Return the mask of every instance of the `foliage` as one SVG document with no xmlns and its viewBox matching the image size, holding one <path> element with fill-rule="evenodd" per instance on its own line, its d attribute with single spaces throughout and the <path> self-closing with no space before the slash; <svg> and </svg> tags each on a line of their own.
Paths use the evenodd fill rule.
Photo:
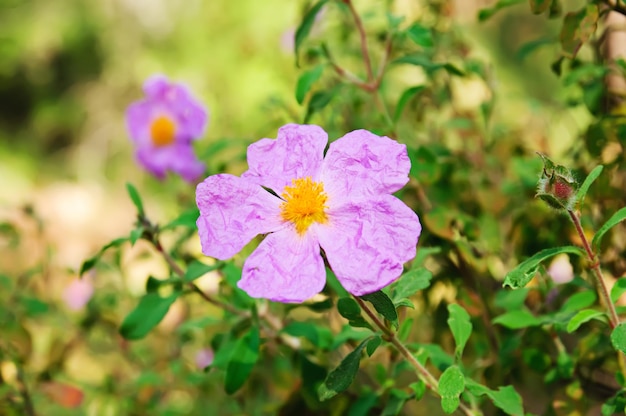
<svg viewBox="0 0 626 416">
<path fill-rule="evenodd" d="M 622 322 L 626 249 L 623 221 L 626 217 L 626 116 L 624 96 L 611 82 L 626 75 L 624 60 L 612 61 L 605 55 L 611 35 L 601 23 L 609 13 L 626 15 L 620 2 L 547 0 L 500 0 L 473 11 L 471 21 L 447 2 L 424 0 L 411 7 L 393 1 L 325 0 L 285 3 L 244 1 L 234 9 L 221 2 L 185 6 L 155 3 L 144 13 L 127 4 L 85 6 L 76 0 L 56 9 L 41 1 L 11 3 L 2 18 L 0 81 L 0 114 L 0 152 L 8 162 L 0 170 L 6 182 L 0 198 L 0 414 L 348 414 L 585 414 L 600 407 L 604 416 L 623 411 L 626 405 L 626 324 Z M 202 256 L 196 226 L 194 187 L 171 175 L 161 182 L 142 174 L 129 162 L 132 150 L 121 126 L 126 105 L 137 99 L 140 81 L 151 72 L 166 72 L 174 78 L 188 79 L 207 104 L 211 118 L 207 137 L 193 146 L 211 174 L 244 172 L 246 146 L 289 122 L 320 124 L 333 140 L 362 127 L 406 145 L 411 164 L 409 183 L 395 195 L 418 214 L 423 228 L 416 255 L 395 283 L 363 297 L 348 294 L 329 267 L 323 292 L 301 304 L 283 304 L 252 298 L 237 286 L 245 259 L 262 239 L 257 237 L 235 258 L 221 261 Z M 61 181 L 84 185 L 99 181 L 101 188 L 82 199 L 65 186 L 54 196 L 51 190 Z M 296 24 L 282 53 L 277 39 L 289 19 Z M 556 278 L 559 266 L 572 275 L 566 284 Z M 98 215 L 82 222 L 81 212 L 97 209 Z M 75 292 L 92 286 L 89 294 Z"/>
</svg>

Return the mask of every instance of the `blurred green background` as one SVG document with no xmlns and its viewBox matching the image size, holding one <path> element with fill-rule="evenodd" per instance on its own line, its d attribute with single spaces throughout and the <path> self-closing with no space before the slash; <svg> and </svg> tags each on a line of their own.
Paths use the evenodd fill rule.
<svg viewBox="0 0 626 416">
<path fill-rule="evenodd" d="M 173 176 L 161 184 L 134 163 L 132 146 L 125 128 L 125 107 L 142 97 L 141 84 L 155 72 L 187 84 L 209 109 L 210 119 L 206 136 L 196 146 L 210 173 L 244 171 L 246 145 L 263 137 L 275 137 L 278 127 L 289 122 L 302 122 L 307 110 L 293 98 L 298 75 L 318 61 L 305 55 L 301 69 L 295 66 L 292 36 L 310 2 L 275 0 L 184 0 L 0 0 L 0 298 L 3 302 L 0 335 L 0 414 L 20 414 L 14 405 L 22 384 L 30 385 L 34 406 L 45 415 L 190 414 L 273 414 L 276 400 L 286 400 L 294 386 L 289 363 L 279 356 L 272 364 L 272 384 L 258 374 L 246 396 L 226 397 L 219 383 L 220 374 L 199 372 L 193 361 L 219 327 L 206 333 L 200 327 L 221 314 L 195 299 L 178 302 L 156 332 L 144 341 L 129 344 L 117 335 L 116 327 L 143 292 L 148 275 L 167 278 L 167 265 L 145 243 L 126 247 L 89 278 L 97 290 L 89 305 L 74 312 L 63 299 L 82 262 L 115 237 L 127 235 L 135 216 L 123 184 L 130 182 L 139 187 L 152 219 L 165 223 L 194 201 L 194 187 Z M 463 179 L 478 189 L 470 196 L 442 187 L 431 189 L 430 202 L 469 198 L 475 206 L 491 207 L 506 221 L 518 221 L 514 206 L 531 199 L 541 163 L 532 153 L 542 151 L 563 163 L 572 161 L 582 147 L 580 139 L 593 117 L 582 104 L 569 105 L 582 95 L 577 85 L 565 87 L 549 66 L 559 54 L 559 22 L 529 14 L 525 2 L 504 11 L 485 23 L 476 22 L 477 11 L 493 1 L 357 0 L 375 59 L 379 58 L 387 11 L 405 18 L 405 26 L 417 20 L 439 33 L 437 58 L 462 67 L 474 65 L 481 70 L 465 77 L 433 78 L 439 90 L 408 105 L 396 127 L 397 139 L 413 148 L 429 145 L 452 152 L 443 157 L 453 164 L 455 151 L 464 154 L 462 173 L 475 165 L 481 175 Z M 381 116 L 373 116 L 373 99 L 362 92 L 349 91 L 311 119 L 335 139 L 353 128 L 385 131 Z M 359 50 L 356 35 L 338 10 L 327 10 L 311 33 L 311 44 L 327 42 L 339 60 L 360 76 L 364 72 L 353 52 Z M 384 80 L 385 101 L 396 102 L 406 87 L 431 81 L 421 68 L 392 65 Z M 515 250 L 499 240 L 507 238 L 501 232 L 488 267 L 493 275 L 501 278 Z M 184 241 L 188 255 L 201 256 L 197 236 Z M 430 234 L 446 240 L 447 232 L 425 217 Z M 546 43 L 525 55 L 524 46 L 538 38 Z M 525 248 L 535 244 L 517 235 L 536 231 L 511 231 Z M 320 83 L 328 86 L 338 77 L 328 70 Z M 577 8 L 583 1 L 564 2 L 566 9 Z M 413 204 L 425 203 L 423 198 L 407 196 Z M 601 156 L 611 160 L 621 147 Z M 201 283 L 213 291 L 210 276 Z M 499 190 L 492 201 L 489 185 Z M 547 210 L 534 208 L 543 219 Z M 552 235 L 538 243 L 548 245 Z M 584 48 L 581 57 L 592 55 Z M 177 244 L 176 236 L 166 243 Z"/>
</svg>

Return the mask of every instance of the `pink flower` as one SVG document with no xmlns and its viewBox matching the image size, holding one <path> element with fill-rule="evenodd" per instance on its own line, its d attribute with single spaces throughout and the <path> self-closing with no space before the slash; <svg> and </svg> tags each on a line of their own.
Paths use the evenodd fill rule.
<svg viewBox="0 0 626 416">
<path fill-rule="evenodd" d="M 552 279 L 555 284 L 562 284 L 567 283 L 573 280 L 574 276 L 573 267 L 569 259 L 569 255 L 562 253 L 554 257 L 547 271 L 547 273 Z"/>
<path fill-rule="evenodd" d="M 200 350 L 196 353 L 195 359 L 195 363 L 198 369 L 203 369 L 211 365 L 214 359 L 214 353 L 212 349 L 205 348 Z"/>
<path fill-rule="evenodd" d="M 94 288 L 90 278 L 88 276 L 81 279 L 77 278 L 72 281 L 65 289 L 62 296 L 65 303 L 70 309 L 76 311 L 84 308 L 94 294 Z"/>
<path fill-rule="evenodd" d="M 240 177 L 224 174 L 211 176 L 197 186 L 196 199 L 201 214 L 197 222 L 204 255 L 224 260 L 233 256 L 258 234 L 267 234 L 256 250 L 246 259 L 238 286 L 251 296 L 283 302 L 301 302 L 321 291 L 325 283 L 325 268 L 320 249 L 340 282 L 351 294 L 362 295 L 377 291 L 391 283 L 401 275 L 404 263 L 414 257 L 421 226 L 417 215 L 401 201 L 392 195 L 407 183 L 410 163 L 405 146 L 385 137 L 381 137 L 364 130 L 357 130 L 347 134 L 330 145 L 325 158 L 323 154 L 329 137 L 319 126 L 290 124 L 279 129 L 277 140 L 263 139 L 248 147 L 249 170 Z M 266 190 L 273 190 L 280 198 Z"/>
<path fill-rule="evenodd" d="M 205 109 L 191 94 L 185 86 L 172 83 L 164 76 L 156 75 L 145 81 L 143 88 L 147 97 L 130 105 L 126 112 L 127 126 L 131 137 L 137 147 L 136 156 L 139 163 L 147 170 L 160 179 L 164 178 L 167 171 L 172 171 L 182 176 L 185 180 L 192 182 L 204 173 L 205 167 L 196 157 L 192 145 L 192 141 L 202 136 L 206 126 L 208 117 Z"/>
</svg>

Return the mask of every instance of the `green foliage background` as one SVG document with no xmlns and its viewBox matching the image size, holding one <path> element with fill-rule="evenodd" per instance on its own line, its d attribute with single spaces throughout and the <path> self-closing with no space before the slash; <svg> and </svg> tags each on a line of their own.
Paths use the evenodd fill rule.
<svg viewBox="0 0 626 416">
<path fill-rule="evenodd" d="M 396 37 L 378 91 L 367 92 L 341 78 L 328 59 L 364 80 L 366 75 L 357 31 L 342 2 L 329 2 L 302 43 L 297 66 L 292 37 L 312 1 L 163 1 L 0 0 L 0 414 L 21 414 L 25 385 L 40 414 L 363 414 L 362 408 L 377 414 L 441 414 L 440 402 L 429 394 L 416 402 L 415 376 L 390 349 L 363 360 L 352 388 L 328 402 L 318 402 L 314 386 L 364 339 L 333 309 L 322 313 L 261 302 L 261 306 L 281 316 L 296 338 L 307 332 L 296 324 L 308 321 L 323 329 L 311 344 L 305 339 L 299 354 L 279 342 L 262 344 L 261 357 L 242 390 L 229 396 L 228 357 L 217 353 L 213 371 L 195 369 L 194 356 L 202 348 L 240 347 L 258 341 L 250 320 L 223 319 L 221 310 L 192 296 L 177 299 L 163 322 L 143 340 L 129 343 L 117 331 L 148 287 L 166 297 L 173 288 L 148 280 L 172 278 L 166 262 L 150 244 L 143 240 L 107 251 L 91 274 L 97 292 L 84 311 L 71 312 L 62 301 L 63 288 L 78 275 L 82 263 L 108 242 L 129 233 L 136 216 L 123 184 L 135 183 L 152 220 L 164 225 L 193 206 L 194 188 L 173 176 L 159 183 L 136 166 L 124 124 L 124 108 L 141 97 L 141 84 L 149 74 L 163 73 L 190 86 L 210 110 L 209 129 L 196 148 L 212 174 L 245 170 L 245 146 L 263 137 L 274 137 L 281 124 L 306 121 L 321 125 L 333 140 L 354 129 L 365 128 L 407 144 L 413 164 L 410 183 L 398 195 L 419 214 L 424 228 L 413 270 L 423 265 L 434 274 L 429 287 L 410 297 L 415 309 L 399 307 L 405 339 L 429 358 L 436 373 L 461 371 L 487 387 L 514 386 L 524 399 L 525 410 L 534 414 L 566 414 L 571 411 L 591 412 L 624 388 L 614 379 L 616 360 L 605 322 L 587 317 L 574 334 L 563 328 L 578 310 L 598 304 L 595 297 L 576 298 L 579 306 L 565 305 L 573 296 L 593 292 L 584 261 L 572 256 L 576 279 L 555 289 L 541 266 L 530 286 L 515 293 L 501 288 L 505 275 L 523 260 L 546 248 L 582 244 L 567 218 L 534 199 L 542 164 L 538 151 L 571 168 L 581 181 L 599 163 L 606 167 L 580 208 L 586 230 L 596 230 L 626 202 L 625 183 L 626 108 L 611 103 L 602 83 L 608 67 L 599 61 L 595 46 L 601 32 L 593 33 L 574 57 L 550 66 L 564 54 L 559 40 L 564 15 L 593 2 L 561 1 L 562 13 L 533 15 L 528 2 L 412 1 L 353 1 L 366 29 L 374 73 L 379 69 L 390 28 Z M 611 282 L 626 273 L 624 228 L 619 225 L 603 239 L 600 262 Z M 172 254 L 185 266 L 202 257 L 193 228 L 184 227 L 162 237 Z M 456 302 L 468 312 L 473 325 L 462 358 L 448 319 Z M 238 304 L 250 301 L 207 277 L 201 284 Z M 232 281 L 252 244 L 220 273 Z M 296 85 L 305 73 L 310 81 L 297 100 Z M 480 405 L 486 414 L 498 414 L 495 406 L 485 399 Z M 85 395 L 78 407 L 67 406 L 74 394 Z M 478 385 L 467 387 L 478 397 L 487 394 Z"/>
</svg>

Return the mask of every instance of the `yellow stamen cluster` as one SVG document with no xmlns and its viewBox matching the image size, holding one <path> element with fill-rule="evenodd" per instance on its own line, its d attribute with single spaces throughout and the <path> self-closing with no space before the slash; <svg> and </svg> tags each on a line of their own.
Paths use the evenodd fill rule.
<svg viewBox="0 0 626 416">
<path fill-rule="evenodd" d="M 286 186 L 281 196 L 286 201 L 281 204 L 281 217 L 286 221 L 294 223 L 297 232 L 302 235 L 313 222 L 324 223 L 328 220 L 325 212 L 326 204 L 328 198 L 324 190 L 323 183 L 313 182 L 309 176 L 305 178 L 294 179 L 291 186 Z"/>
<path fill-rule="evenodd" d="M 169 118 L 165 116 L 160 116 L 153 120 L 150 126 L 150 133 L 152 140 L 153 144 L 158 147 L 166 146 L 172 144 L 175 138 L 176 126 L 174 122 Z"/>
</svg>

